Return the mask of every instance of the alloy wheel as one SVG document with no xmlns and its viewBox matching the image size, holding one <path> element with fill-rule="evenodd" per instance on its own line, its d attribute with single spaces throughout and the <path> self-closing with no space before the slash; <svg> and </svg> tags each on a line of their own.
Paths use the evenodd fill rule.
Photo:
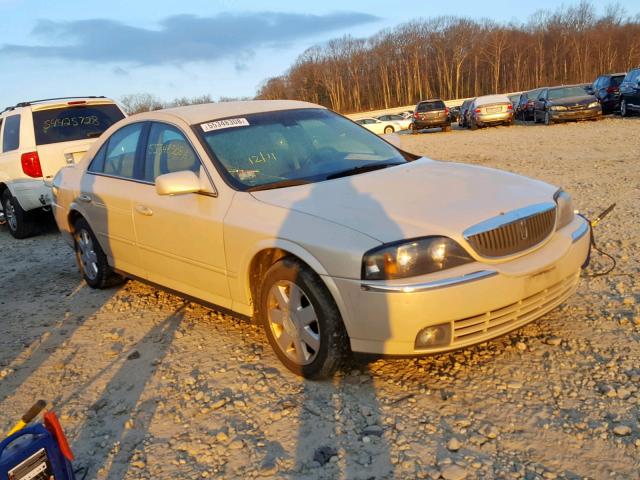
<svg viewBox="0 0 640 480">
<path fill-rule="evenodd" d="M 306 365 L 312 363 L 318 354 L 320 347 L 320 327 L 316 311 L 304 291 L 295 283 L 285 280 L 280 280 L 272 286 L 268 294 L 267 303 L 267 310 L 268 322 L 279 349 L 292 361 L 299 365 Z"/>
<path fill-rule="evenodd" d="M 9 226 L 12 231 L 16 231 L 18 227 L 18 221 L 16 215 L 15 209 L 10 199 L 5 200 L 4 209 L 5 219 Z"/>
<path fill-rule="evenodd" d="M 98 260 L 92 238 L 88 231 L 84 229 L 81 229 L 78 235 L 77 241 L 79 257 L 83 267 L 84 272 L 90 280 L 96 279 L 98 274 Z"/>
</svg>

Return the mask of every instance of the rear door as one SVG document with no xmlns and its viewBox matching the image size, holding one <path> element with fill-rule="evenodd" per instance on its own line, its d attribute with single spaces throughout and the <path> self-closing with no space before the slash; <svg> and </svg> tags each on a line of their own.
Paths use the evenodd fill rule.
<svg viewBox="0 0 640 480">
<path fill-rule="evenodd" d="M 142 265 L 148 273 L 148 279 L 153 282 L 224 307 L 231 307 L 226 268 L 226 262 L 223 239 L 223 219 L 232 197 L 222 198 L 217 196 L 205 169 L 187 135 L 176 126 L 167 123 L 153 122 L 149 131 L 147 144 L 144 150 L 144 166 L 143 183 L 138 185 L 133 193 L 133 218 Z M 185 170 L 192 171 L 199 177 L 203 186 L 203 192 L 169 196 L 156 194 L 155 180 L 158 175 Z"/>
<path fill-rule="evenodd" d="M 32 107 L 33 127 L 36 146 L 42 170 L 44 181 L 51 181 L 59 169 L 68 164 L 76 163 L 81 159 L 92 144 L 108 127 L 125 117 L 123 113 L 114 103 L 101 101 L 94 102 L 88 101 L 76 101 L 59 104 L 51 104 Z"/>
<path fill-rule="evenodd" d="M 145 129 L 145 122 L 140 122 L 127 125 L 113 133 L 96 155 L 82 177 L 78 199 L 87 219 L 101 246 L 109 258 L 110 264 L 116 268 L 145 279 L 146 274 L 141 265 L 137 246 L 132 213 L 132 196 L 140 185 L 140 171 L 136 167 L 136 157 L 140 157 Z"/>
</svg>

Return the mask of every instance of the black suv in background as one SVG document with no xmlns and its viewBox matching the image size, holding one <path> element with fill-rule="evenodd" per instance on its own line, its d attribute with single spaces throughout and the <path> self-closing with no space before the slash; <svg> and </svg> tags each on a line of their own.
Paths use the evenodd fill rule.
<svg viewBox="0 0 640 480">
<path fill-rule="evenodd" d="M 426 128 L 441 127 L 443 131 L 451 131 L 451 122 L 448 109 L 443 101 L 439 99 L 420 101 L 416 106 L 411 125 L 411 130 L 415 132 Z"/>
<path fill-rule="evenodd" d="M 627 116 L 632 114 L 633 112 L 640 113 L 640 67 L 637 67 L 628 72 L 619 87 L 620 93 L 620 110 L 622 116 Z"/>
<path fill-rule="evenodd" d="M 619 87 L 626 74 L 624 71 L 623 73 L 605 74 L 599 76 L 588 89 L 587 91 L 595 96 L 601 104 L 603 114 L 609 114 L 620 109 L 620 92 Z"/>
</svg>

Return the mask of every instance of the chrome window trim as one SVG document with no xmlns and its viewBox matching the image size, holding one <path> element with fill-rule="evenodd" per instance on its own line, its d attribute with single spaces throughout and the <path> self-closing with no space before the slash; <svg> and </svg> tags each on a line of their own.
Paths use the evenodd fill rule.
<svg viewBox="0 0 640 480">
<path fill-rule="evenodd" d="M 387 293 L 413 293 L 420 292 L 453 286 L 491 277 L 499 273 L 494 270 L 482 270 L 463 275 L 427 282 L 415 284 L 394 285 L 382 284 L 362 283 L 361 287 L 364 291 Z"/>
<path fill-rule="evenodd" d="M 556 208 L 556 202 L 545 202 L 537 204 L 531 205 L 507 212 L 488 219 L 468 228 L 463 231 L 463 236 L 465 240 L 469 240 L 469 238 L 475 235 L 496 229 L 502 226 L 514 223 L 525 218 L 551 210 Z"/>
<path fill-rule="evenodd" d="M 590 227 L 588 222 L 584 221 L 583 221 L 579 227 L 571 234 L 572 238 L 572 243 L 576 242 L 580 239 L 588 232 Z"/>
</svg>

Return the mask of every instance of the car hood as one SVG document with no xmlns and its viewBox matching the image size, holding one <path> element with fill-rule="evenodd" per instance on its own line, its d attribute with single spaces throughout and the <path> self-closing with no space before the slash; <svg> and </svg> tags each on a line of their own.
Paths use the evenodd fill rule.
<svg viewBox="0 0 640 480">
<path fill-rule="evenodd" d="M 550 104 L 558 106 L 564 106 L 583 105 L 588 104 L 597 100 L 594 96 L 590 95 L 582 95 L 578 96 L 568 97 L 550 100 Z"/>
<path fill-rule="evenodd" d="M 311 215 L 354 229 L 384 243 L 403 239 L 432 235 L 444 235 L 460 240 L 465 229 L 482 221 L 508 211 L 534 204 L 551 201 L 556 188 L 548 184 L 506 172 L 477 166 L 435 161 L 423 158 L 403 165 L 347 177 L 299 186 L 252 192 L 253 196 L 262 202 Z"/>
</svg>

